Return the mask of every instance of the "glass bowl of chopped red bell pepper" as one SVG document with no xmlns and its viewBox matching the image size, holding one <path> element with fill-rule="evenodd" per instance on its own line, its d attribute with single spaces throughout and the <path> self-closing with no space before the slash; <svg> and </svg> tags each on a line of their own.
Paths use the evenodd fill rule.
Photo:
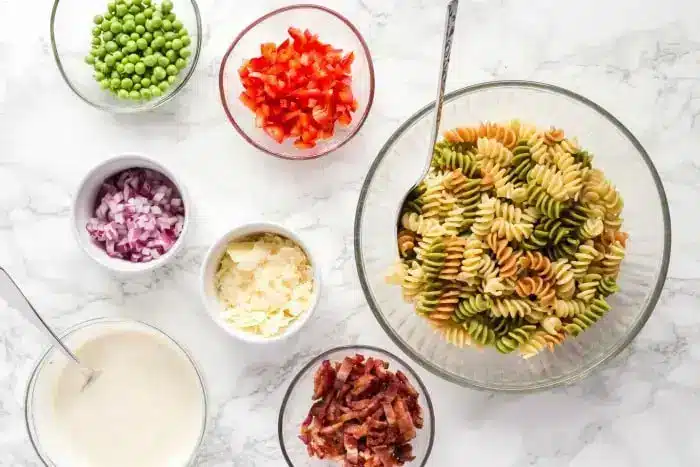
<svg viewBox="0 0 700 467">
<path fill-rule="evenodd" d="M 339 13 L 319 5 L 292 5 L 271 12 L 254 21 L 235 38 L 223 57 L 219 75 L 219 87 L 222 104 L 228 119 L 241 136 L 254 146 L 268 154 L 287 159 L 311 159 L 327 154 L 348 142 L 361 128 L 372 105 L 375 83 L 373 65 L 368 47 L 358 29 Z"/>
<path fill-rule="evenodd" d="M 432 402 L 425 386 L 416 372 L 397 356 L 381 348 L 359 345 L 335 347 L 320 354 L 305 365 L 293 379 L 284 396 L 278 418 L 278 435 L 283 456 L 289 466 L 298 467 L 359 465 L 385 467 L 415 466 L 420 467 L 426 466 L 431 453 L 435 434 L 435 422 Z"/>
</svg>

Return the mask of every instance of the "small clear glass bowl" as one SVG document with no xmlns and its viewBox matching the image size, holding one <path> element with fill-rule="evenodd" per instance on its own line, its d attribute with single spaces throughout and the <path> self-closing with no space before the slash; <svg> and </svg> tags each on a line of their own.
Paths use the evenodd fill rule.
<svg viewBox="0 0 700 467">
<path fill-rule="evenodd" d="M 314 390 L 314 375 L 323 360 L 342 361 L 345 357 L 361 354 L 367 358 L 372 357 L 389 362 L 389 370 L 394 371 L 400 370 L 407 376 L 420 395 L 418 400 L 423 411 L 424 427 L 417 430 L 417 436 L 411 442 L 415 460 L 406 465 L 425 467 L 433 447 L 435 432 L 435 420 L 432 402 L 427 390 L 417 373 L 399 357 L 385 350 L 376 347 L 360 345 L 351 345 L 333 348 L 322 353 L 306 364 L 292 380 L 283 398 L 278 419 L 278 436 L 283 456 L 290 467 L 335 467 L 341 464 L 337 462 L 321 460 L 309 457 L 305 445 L 299 438 L 301 424 L 307 416 L 313 402 L 312 397 Z"/>
<path fill-rule="evenodd" d="M 245 140 L 257 148 L 271 155 L 286 159 L 311 159 L 323 156 L 342 146 L 358 133 L 367 117 L 373 102 L 375 85 L 374 69 L 368 46 L 358 29 L 344 16 L 324 6 L 299 4 L 287 6 L 270 12 L 256 20 L 240 32 L 226 51 L 220 66 L 219 79 L 220 98 L 225 112 L 232 125 Z M 315 148 L 299 149 L 293 145 L 294 138 L 288 138 L 282 143 L 277 143 L 260 128 L 255 126 L 255 114 L 238 100 L 243 88 L 237 70 L 246 60 L 260 55 L 260 45 L 267 42 L 279 44 L 288 37 L 287 32 L 289 27 L 308 29 L 319 36 L 320 40 L 346 52 L 353 51 L 355 58 L 352 68 L 352 91 L 359 105 L 357 111 L 352 114 L 352 123 L 345 128 L 336 123 L 334 137 L 317 141 Z"/>
<path fill-rule="evenodd" d="M 550 388 L 580 380 L 621 352 L 643 328 L 658 300 L 668 270 L 671 239 L 670 217 L 667 199 L 659 176 L 644 148 L 624 125 L 597 104 L 568 90 L 545 84 L 521 81 L 499 81 L 465 87 L 446 96 L 442 116 L 441 131 L 460 126 L 477 124 L 482 121 L 502 121 L 516 118 L 545 128 L 553 125 L 578 138 L 581 145 L 594 154 L 593 165 L 603 170 L 622 195 L 625 203 L 623 228 L 630 235 L 618 282 L 621 290 L 607 299 L 612 309 L 601 321 L 576 338 L 569 338 L 553 352 L 546 351 L 526 360 L 515 353 L 503 355 L 490 348 L 480 351 L 473 348 L 460 349 L 442 340 L 402 297 L 401 288 L 384 282 L 388 269 L 397 262 L 396 223 L 401 201 L 420 173 L 428 153 L 428 137 L 433 117 L 433 103 L 422 108 L 397 129 L 378 154 L 362 187 L 355 218 L 354 235 L 355 258 L 363 291 L 376 318 L 392 340 L 415 361 L 426 369 L 447 380 L 467 387 L 486 390 L 520 392 Z"/>
<path fill-rule="evenodd" d="M 66 449 L 61 443 L 61 439 L 50 435 L 52 421 L 50 415 L 53 402 L 53 392 L 46 387 L 67 362 L 66 356 L 55 347 L 50 347 L 39 359 L 29 379 L 25 395 L 25 421 L 29 439 L 36 453 L 45 466 L 58 467 L 67 465 L 68 460 L 61 458 Z M 76 349 L 83 343 L 104 332 L 125 331 L 134 331 L 148 333 L 161 340 L 163 344 L 170 347 L 190 363 L 192 371 L 198 380 L 201 391 L 202 416 L 201 427 L 198 427 L 199 436 L 193 443 L 187 466 L 193 465 L 206 432 L 208 407 L 207 391 L 203 375 L 188 351 L 163 331 L 151 325 L 139 321 L 116 318 L 96 318 L 77 324 L 59 337 L 70 349 Z"/>
<path fill-rule="evenodd" d="M 174 12 L 189 32 L 191 39 L 190 49 L 191 53 L 186 67 L 179 72 L 176 80 L 163 95 L 146 100 L 119 99 L 107 90 L 102 89 L 93 76 L 94 68 L 85 62 L 85 57 L 91 50 L 91 31 L 95 26 L 93 20 L 96 15 L 103 15 L 107 10 L 107 1 L 54 0 L 50 22 L 50 35 L 53 54 L 60 73 L 69 88 L 82 100 L 93 107 L 114 113 L 134 113 L 151 110 L 170 100 L 184 88 L 194 72 L 200 55 L 202 40 L 202 26 L 199 8 L 195 0 L 172 0 Z"/>
</svg>

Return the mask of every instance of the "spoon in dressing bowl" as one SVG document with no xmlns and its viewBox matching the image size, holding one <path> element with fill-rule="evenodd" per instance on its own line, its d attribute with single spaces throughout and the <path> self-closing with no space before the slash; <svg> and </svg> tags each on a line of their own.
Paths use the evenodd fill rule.
<svg viewBox="0 0 700 467">
<path fill-rule="evenodd" d="M 10 306 L 19 309 L 23 302 L 31 312 L 32 316 L 36 320 L 34 324 L 52 341 L 65 356 L 79 367 L 85 378 L 85 382 L 80 390 L 84 390 L 98 378 L 100 374 L 100 370 L 90 368 L 81 363 L 77 357 L 68 348 L 46 323 L 39 314 L 18 286 L 4 268 L 0 267 L 0 295 L 7 301 Z"/>
<path fill-rule="evenodd" d="M 458 0 L 452 0 L 447 6 L 444 32 L 443 37 L 442 52 L 441 61 L 438 78 L 438 85 L 435 103 L 435 108 L 428 152 L 424 165 L 415 183 L 409 189 L 399 205 L 397 220 L 397 235 L 401 228 L 401 223 L 402 209 L 408 198 L 428 173 L 432 159 L 434 149 L 438 136 L 443 105 L 446 81 L 450 58 L 455 27 L 458 5 Z"/>
</svg>

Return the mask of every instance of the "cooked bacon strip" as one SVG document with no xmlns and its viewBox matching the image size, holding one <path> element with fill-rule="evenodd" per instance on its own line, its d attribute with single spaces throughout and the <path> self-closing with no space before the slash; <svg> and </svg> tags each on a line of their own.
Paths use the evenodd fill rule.
<svg viewBox="0 0 700 467">
<path fill-rule="evenodd" d="M 315 375 L 314 382 L 314 390 L 313 399 L 318 399 L 326 395 L 333 386 L 336 376 L 335 368 L 333 368 L 328 360 L 324 360 Z"/>
</svg>

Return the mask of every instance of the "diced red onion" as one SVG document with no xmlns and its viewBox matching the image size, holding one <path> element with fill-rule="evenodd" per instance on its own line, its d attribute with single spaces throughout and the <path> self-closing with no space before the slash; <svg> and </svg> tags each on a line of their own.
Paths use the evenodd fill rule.
<svg viewBox="0 0 700 467">
<path fill-rule="evenodd" d="M 94 215 L 86 224 L 86 229 L 93 240 L 104 248 L 109 256 L 135 262 L 146 262 L 160 257 L 170 249 L 180 236 L 184 223 L 185 210 L 182 199 L 170 180 L 160 173 L 147 169 L 134 168 L 126 170 L 109 178 L 103 183 L 99 193 Z"/>
</svg>

